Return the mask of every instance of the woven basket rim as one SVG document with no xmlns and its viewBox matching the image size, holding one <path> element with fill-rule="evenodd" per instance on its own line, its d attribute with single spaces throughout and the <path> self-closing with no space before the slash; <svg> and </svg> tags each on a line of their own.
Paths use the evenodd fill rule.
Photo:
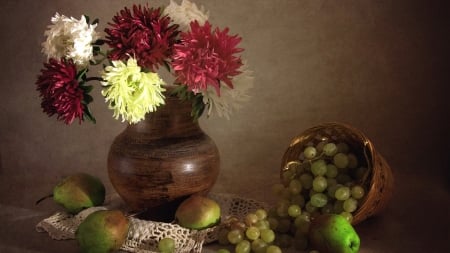
<svg viewBox="0 0 450 253">
<path fill-rule="evenodd" d="M 370 139 L 360 130 L 354 127 L 349 124 L 335 121 L 331 121 L 316 125 L 305 130 L 291 139 L 290 143 L 283 156 L 280 173 L 285 169 L 287 165 L 292 159 L 293 154 L 298 154 L 298 152 L 292 152 L 297 148 L 305 144 L 304 142 L 311 139 L 312 135 L 330 128 L 334 129 L 338 128 L 351 133 L 352 137 L 352 142 L 357 142 L 357 145 L 363 148 L 362 152 L 368 169 L 368 174 L 365 180 L 362 181 L 366 188 L 366 196 L 361 200 L 361 204 L 357 211 L 354 214 L 353 224 L 359 223 L 368 217 L 382 210 L 391 196 L 390 192 L 384 193 L 385 197 L 382 201 L 379 201 L 377 196 L 374 199 L 373 195 L 382 194 L 377 191 L 379 191 L 378 187 L 384 187 L 391 191 L 393 183 L 393 176 L 390 168 L 384 159 L 376 150 Z M 379 166 L 387 167 L 382 170 L 387 170 L 387 182 L 379 183 L 379 173 L 375 174 L 374 171 L 379 169 Z M 373 211 L 371 207 L 365 208 L 369 205 L 372 205 L 374 201 L 376 202 L 374 206 L 378 206 L 379 202 L 383 203 Z M 369 208 L 369 212 L 365 210 Z"/>
</svg>

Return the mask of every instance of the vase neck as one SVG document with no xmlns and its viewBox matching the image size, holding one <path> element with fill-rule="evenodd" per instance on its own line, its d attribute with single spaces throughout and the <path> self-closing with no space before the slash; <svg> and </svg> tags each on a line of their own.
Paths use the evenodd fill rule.
<svg viewBox="0 0 450 253">
<path fill-rule="evenodd" d="M 175 95 L 170 95 L 170 90 L 167 90 L 165 96 L 165 104 L 159 106 L 155 112 L 149 113 L 146 115 L 145 119 L 135 124 L 128 125 L 126 132 L 130 132 L 143 134 L 142 138 L 154 139 L 171 137 L 176 138 L 197 135 L 203 133 L 197 121 L 191 115 L 192 106 L 190 101 L 182 101 Z"/>
</svg>

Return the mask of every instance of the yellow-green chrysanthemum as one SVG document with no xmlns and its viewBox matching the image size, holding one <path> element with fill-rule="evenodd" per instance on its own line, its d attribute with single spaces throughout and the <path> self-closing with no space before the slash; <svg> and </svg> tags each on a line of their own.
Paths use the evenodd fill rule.
<svg viewBox="0 0 450 253">
<path fill-rule="evenodd" d="M 165 90 L 162 86 L 164 82 L 157 73 L 149 72 L 142 72 L 140 67 L 137 64 L 137 60 L 131 57 L 125 62 L 119 61 L 112 61 L 112 66 L 107 66 L 101 76 L 105 81 L 101 84 L 106 87 L 102 91 L 103 96 L 105 96 L 106 102 L 109 103 L 109 108 L 114 110 L 113 118 L 117 119 L 121 116 L 123 121 L 127 121 L 130 123 L 136 123 L 145 118 L 146 113 L 155 111 L 159 105 L 164 104 L 164 95 L 161 93 Z"/>
</svg>

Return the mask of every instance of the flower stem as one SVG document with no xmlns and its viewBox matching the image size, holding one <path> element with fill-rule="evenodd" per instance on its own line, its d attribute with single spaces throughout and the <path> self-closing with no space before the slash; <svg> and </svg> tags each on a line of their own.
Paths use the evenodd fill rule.
<svg viewBox="0 0 450 253">
<path fill-rule="evenodd" d="M 105 81 L 105 80 L 99 77 L 89 77 L 85 79 L 86 82 L 93 81 Z"/>
</svg>

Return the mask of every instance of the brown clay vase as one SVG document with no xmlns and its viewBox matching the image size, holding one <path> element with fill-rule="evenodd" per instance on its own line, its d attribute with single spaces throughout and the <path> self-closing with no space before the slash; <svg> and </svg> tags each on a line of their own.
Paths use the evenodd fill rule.
<svg viewBox="0 0 450 253">
<path fill-rule="evenodd" d="M 145 120 L 127 126 L 125 130 L 116 137 L 110 149 L 108 157 L 108 172 L 111 183 L 117 192 L 131 210 L 142 212 L 142 218 L 163 221 L 173 221 L 175 211 L 179 204 L 186 198 L 195 193 L 206 194 L 213 186 L 218 176 L 220 162 L 218 149 L 212 139 L 202 131 L 198 123 L 191 116 L 191 101 L 181 101 L 176 95 L 169 95 L 174 87 L 168 86 L 165 96 L 165 105 L 158 107 L 157 111 L 146 115 Z"/>
</svg>

